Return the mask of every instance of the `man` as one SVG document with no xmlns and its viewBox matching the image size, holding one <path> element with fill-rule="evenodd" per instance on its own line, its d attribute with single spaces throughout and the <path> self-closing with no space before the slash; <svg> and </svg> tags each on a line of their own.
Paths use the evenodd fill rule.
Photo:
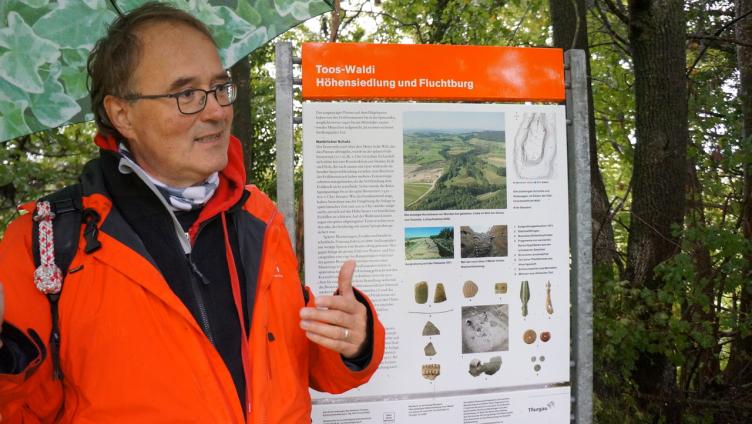
<svg viewBox="0 0 752 424">
<path fill-rule="evenodd" d="M 33 245 L 39 244 L 41 264 L 52 255 L 43 239 L 33 240 L 33 214 L 39 222 L 39 238 L 50 221 L 43 202 L 24 206 L 28 212 L 9 226 L 0 247 L 0 277 L 5 293 L 0 296 L 0 341 L 0 413 L 4 422 L 93 422 L 310 423 L 309 388 L 338 393 L 367 382 L 383 356 L 384 331 L 369 300 L 351 287 L 353 261 L 342 266 L 337 294 L 307 300 L 297 276 L 297 264 L 279 214 L 264 193 L 246 186 L 240 142 L 229 135 L 236 88 L 221 65 L 216 46 L 204 25 L 188 14 L 161 4 L 148 4 L 115 21 L 89 58 L 92 106 L 99 131 L 95 141 L 102 149 L 99 159 L 89 163 L 81 177 L 82 205 L 85 224 L 78 250 L 69 267 L 59 301 L 53 302 L 34 285 Z"/>
</svg>

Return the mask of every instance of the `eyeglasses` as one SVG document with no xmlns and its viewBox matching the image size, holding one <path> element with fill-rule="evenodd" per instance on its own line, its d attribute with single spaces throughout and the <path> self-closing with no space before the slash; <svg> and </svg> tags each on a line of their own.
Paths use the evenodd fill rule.
<svg viewBox="0 0 752 424">
<path fill-rule="evenodd" d="M 208 94 L 212 93 L 220 106 L 229 106 L 234 102 L 237 96 L 237 85 L 231 81 L 217 86 L 209 90 L 197 89 L 199 88 L 188 89 L 177 93 L 156 95 L 127 95 L 122 98 L 129 101 L 145 99 L 174 98 L 181 113 L 187 115 L 199 113 L 206 107 Z"/>
</svg>

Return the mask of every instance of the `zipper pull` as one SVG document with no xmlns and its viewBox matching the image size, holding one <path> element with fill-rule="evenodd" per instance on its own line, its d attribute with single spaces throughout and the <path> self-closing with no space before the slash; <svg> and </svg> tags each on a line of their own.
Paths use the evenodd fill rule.
<svg viewBox="0 0 752 424">
<path fill-rule="evenodd" d="M 196 265 L 192 260 L 190 254 L 186 254 L 186 258 L 191 268 L 194 273 L 200 280 L 204 285 L 208 285 L 210 282 L 201 272 Z"/>
</svg>

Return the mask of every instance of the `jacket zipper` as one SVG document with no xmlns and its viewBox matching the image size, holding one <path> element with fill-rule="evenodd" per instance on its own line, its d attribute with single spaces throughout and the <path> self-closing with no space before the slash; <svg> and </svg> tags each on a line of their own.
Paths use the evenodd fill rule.
<svg viewBox="0 0 752 424">
<path fill-rule="evenodd" d="M 186 254 L 186 259 L 192 271 L 191 280 L 191 285 L 199 311 L 200 319 L 200 324 L 205 334 L 213 346 L 215 344 L 213 334 L 210 325 L 207 311 L 203 296 L 198 281 L 200 280 L 203 285 L 208 285 L 209 283 L 208 279 L 203 275 L 193 261 L 190 253 Z"/>
</svg>

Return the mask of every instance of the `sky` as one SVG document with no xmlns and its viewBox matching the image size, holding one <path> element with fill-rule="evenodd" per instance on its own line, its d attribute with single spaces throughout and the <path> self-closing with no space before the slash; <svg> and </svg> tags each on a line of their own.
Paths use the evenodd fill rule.
<svg viewBox="0 0 752 424">
<path fill-rule="evenodd" d="M 440 234 L 438 233 L 445 228 L 453 228 L 451 227 L 409 227 L 405 229 L 405 238 L 427 237 L 436 235 Z"/>
<path fill-rule="evenodd" d="M 403 126 L 404 130 L 423 130 L 427 129 L 438 130 L 472 130 L 481 131 L 485 130 L 496 131 L 504 131 L 505 127 L 505 121 L 503 112 L 468 112 L 446 111 L 410 111 L 404 113 Z"/>
</svg>

